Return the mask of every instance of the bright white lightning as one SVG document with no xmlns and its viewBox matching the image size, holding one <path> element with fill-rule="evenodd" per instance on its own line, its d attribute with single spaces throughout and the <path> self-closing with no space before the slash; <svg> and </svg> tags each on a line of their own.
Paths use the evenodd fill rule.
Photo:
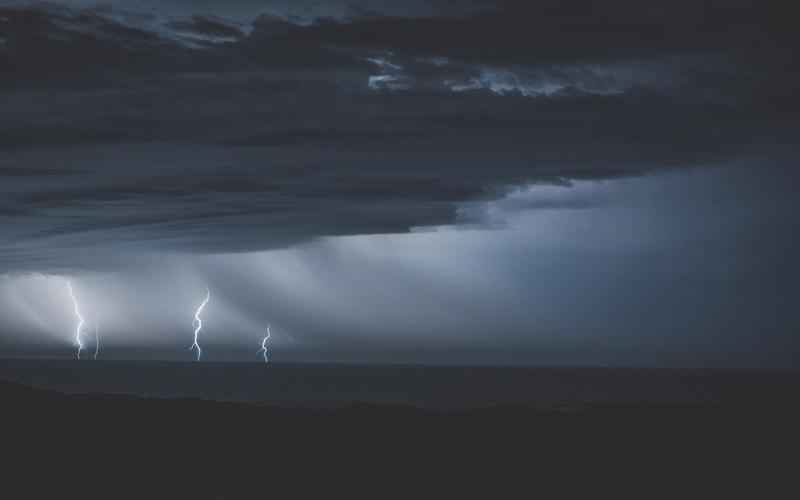
<svg viewBox="0 0 800 500">
<path fill-rule="evenodd" d="M 69 294 L 73 303 L 74 309 L 74 313 L 78 319 L 78 323 L 76 327 L 75 340 L 77 347 L 77 359 L 81 360 L 81 352 L 84 348 L 81 332 L 84 322 L 84 320 L 80 312 L 78 302 L 74 293 L 74 291 L 70 281 L 67 281 L 67 285 Z"/>
<path fill-rule="evenodd" d="M 261 348 L 258 352 L 263 354 L 264 362 L 267 363 L 269 362 L 268 356 L 267 343 L 271 336 L 270 332 L 270 328 L 268 324 L 266 332 L 267 332 L 266 335 L 263 339 L 261 344 Z"/>
<path fill-rule="evenodd" d="M 95 322 L 95 346 L 94 359 L 96 360 L 98 357 L 100 349 L 100 343 L 98 329 L 98 325 L 96 321 Z"/>
<path fill-rule="evenodd" d="M 200 314 L 209 301 L 210 299 L 210 289 L 207 288 L 207 294 L 205 299 L 200 305 L 196 311 L 194 317 L 193 325 L 195 325 L 194 335 L 194 339 L 193 344 L 189 348 L 190 350 L 197 349 L 197 362 L 201 359 L 202 354 L 202 350 L 198 342 L 199 334 L 202 328 L 202 322 L 200 318 Z"/>
</svg>

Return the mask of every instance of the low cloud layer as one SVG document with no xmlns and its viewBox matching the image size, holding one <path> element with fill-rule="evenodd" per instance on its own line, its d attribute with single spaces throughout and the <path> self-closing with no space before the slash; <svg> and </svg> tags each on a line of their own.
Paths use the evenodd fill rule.
<svg viewBox="0 0 800 500">
<path fill-rule="evenodd" d="M 450 1 L 256 2 L 117 2 L 48 2 L 0 1 L 0 272 L 10 280 L 4 300 L 16 301 L 6 338 L 27 339 L 26 331 L 46 332 L 60 341 L 66 316 L 37 317 L 41 308 L 20 303 L 17 286 L 54 297 L 64 286 L 55 276 L 70 276 L 107 312 L 100 322 L 127 340 L 132 323 L 146 331 L 178 331 L 198 288 L 210 280 L 229 303 L 215 302 L 218 329 L 231 328 L 227 345 L 234 350 L 240 331 L 257 337 L 268 316 L 306 348 L 303 355 L 355 356 L 358 350 L 402 349 L 397 340 L 432 325 L 431 349 L 454 347 L 462 337 L 479 341 L 491 327 L 510 333 L 496 359 L 509 360 L 515 345 L 533 346 L 522 332 L 602 331 L 592 343 L 614 336 L 616 312 L 668 336 L 647 314 L 655 305 L 641 299 L 639 277 L 651 274 L 677 298 L 685 286 L 671 282 L 669 262 L 702 269 L 697 276 L 723 272 L 715 260 L 680 238 L 706 227 L 710 234 L 734 220 L 742 223 L 702 242 L 721 253 L 735 252 L 740 281 L 716 282 L 717 315 L 688 312 L 689 303 L 673 300 L 688 331 L 723 328 L 713 320 L 738 307 L 727 290 L 741 282 L 756 319 L 782 298 L 784 284 L 760 297 L 755 289 L 770 288 L 774 270 L 760 258 L 783 256 L 794 173 L 799 111 L 795 28 L 779 2 L 671 2 L 657 8 L 630 0 L 606 2 Z M 578 274 L 631 263 L 631 270 L 598 275 L 603 284 L 620 280 L 638 293 L 615 295 L 638 306 L 606 302 L 601 315 L 590 314 L 597 296 L 570 295 L 586 285 Z M 154 315 L 131 307 L 153 284 L 134 285 L 143 274 L 164 277 L 162 301 L 177 307 Z M 542 224 L 561 234 L 560 224 L 576 232 L 553 249 L 526 246 Z M 407 258 L 373 268 L 367 264 L 390 252 L 385 243 L 419 242 Z M 473 233 L 480 242 L 466 242 L 462 232 L 418 232 L 450 224 L 502 231 Z M 261 278 L 281 286 L 236 293 L 260 269 L 271 269 Z M 482 282 L 465 269 L 487 269 L 487 288 L 465 297 L 456 291 Z M 525 316 L 529 303 L 547 304 L 550 292 L 557 298 L 534 320 Z M 352 308 L 382 298 L 373 321 Z M 486 298 L 501 297 L 510 305 L 502 325 L 492 324 L 500 305 Z M 256 313 L 261 297 L 282 297 L 282 307 Z M 730 186 L 750 183 L 764 191 L 737 198 Z M 762 245 L 752 238 L 775 220 L 782 219 Z M 751 338 L 743 334 L 726 352 L 745 350 Z M 424 255 L 454 255 L 450 262 L 426 263 Z M 655 188 L 672 174 L 683 180 L 667 189 Z M 693 173 L 714 167 L 713 183 Z M 477 252 L 457 261 L 459 244 Z M 420 264 L 438 280 L 417 279 Z M 776 332 L 764 353 L 786 341 Z M 400 293 L 429 299 L 402 304 Z M 671 258 L 637 254 L 653 247 Z M 413 325 L 404 317 L 416 309 L 422 319 Z M 631 235 L 635 227 L 635 252 L 623 245 Z M 657 205 L 630 201 L 660 196 Z M 543 273 L 552 287 L 535 288 Z M 454 311 L 476 311 L 474 322 Z M 352 294 L 333 293 L 343 281 Z M 722 196 L 726 216 L 713 205 Z M 793 323 L 783 317 L 774 332 Z M 389 281 L 398 292 L 379 291 Z M 498 238 L 506 247 L 486 249 Z M 777 168 L 784 183 L 772 183 Z M 561 279 L 547 273 L 562 268 Z"/>
<path fill-rule="evenodd" d="M 168 3 L 161 9 L 130 10 L 115 4 L 95 9 L 85 3 L 35 4 L 13 1 L 0 9 L 0 67 L 4 75 L 0 91 L 0 167 L 1 271 L 46 270 L 60 267 L 118 265 L 119 249 L 210 252 L 270 249 L 331 235 L 389 233 L 457 221 L 461 203 L 493 198 L 524 183 L 615 177 L 739 160 L 785 158 L 796 139 L 796 78 L 784 47 L 794 36 L 782 23 L 777 7 L 709 3 L 702 8 L 679 4 L 657 11 L 629 2 L 611 2 L 600 11 L 577 1 L 550 5 L 505 1 L 455 4 L 421 2 L 401 16 L 387 2 L 359 8 L 331 3 L 354 15 L 329 15 L 314 3 L 303 21 L 277 2 L 258 11 L 252 2 L 189 12 L 187 3 Z M 86 259 L 88 247 L 100 255 Z"/>
<path fill-rule="evenodd" d="M 644 366 L 793 367 L 798 354 L 793 337 L 800 320 L 790 302 L 800 272 L 793 258 L 792 228 L 797 226 L 797 203 L 786 181 L 792 178 L 791 168 L 765 165 L 757 176 L 750 166 L 607 181 L 579 181 L 569 185 L 535 185 L 509 194 L 501 200 L 471 207 L 483 224 L 474 228 L 446 226 L 410 234 L 338 237 L 277 251 L 207 255 L 175 254 L 142 255 L 111 272 L 75 271 L 59 275 L 21 274 L 6 277 L 0 284 L 0 310 L 6 319 L 1 337 L 6 355 L 73 357 L 76 320 L 65 284 L 71 279 L 86 320 L 86 344 L 92 351 L 94 324 L 100 325 L 104 359 L 146 358 L 191 360 L 192 316 L 210 286 L 212 300 L 204 311 L 201 343 L 207 360 L 258 361 L 257 350 L 267 324 L 272 324 L 273 361 L 325 361 Z"/>
</svg>

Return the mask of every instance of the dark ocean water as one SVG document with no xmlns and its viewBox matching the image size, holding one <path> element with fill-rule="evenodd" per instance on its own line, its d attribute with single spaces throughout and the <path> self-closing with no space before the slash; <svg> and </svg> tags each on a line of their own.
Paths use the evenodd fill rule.
<svg viewBox="0 0 800 500">
<path fill-rule="evenodd" d="M 346 405 L 355 402 L 411 405 L 438 408 L 480 407 L 509 404 L 524 404 L 545 407 L 594 403 L 745 403 L 781 399 L 792 402 L 800 396 L 800 372 L 777 372 L 580 368 L 518 368 L 283 364 L 131 362 L 115 361 L 0 360 L 0 379 L 70 393 L 102 393 L 164 398 L 197 398 L 228 401 L 260 402 L 278 405 L 324 407 Z"/>
</svg>

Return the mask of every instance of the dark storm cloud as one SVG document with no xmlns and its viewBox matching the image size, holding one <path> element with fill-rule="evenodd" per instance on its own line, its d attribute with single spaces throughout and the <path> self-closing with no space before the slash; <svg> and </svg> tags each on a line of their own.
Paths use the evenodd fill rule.
<svg viewBox="0 0 800 500">
<path fill-rule="evenodd" d="M 69 272 L 88 321 L 101 323 L 105 359 L 152 357 L 190 361 L 191 316 L 209 285 L 213 297 L 205 311 L 203 345 L 208 360 L 255 361 L 266 323 L 272 324 L 274 361 L 333 361 L 637 365 L 642 366 L 797 367 L 798 347 L 794 337 L 800 319 L 793 301 L 798 275 L 793 238 L 798 219 L 791 164 L 760 163 L 600 181 L 547 182 L 508 192 L 500 200 L 481 204 L 487 221 L 501 230 L 441 228 L 409 234 L 328 238 L 280 251 L 207 255 L 137 254 L 124 258 L 127 231 L 100 233 L 117 245 L 112 273 Z M 71 357 L 75 320 L 63 277 L 23 275 L 0 277 L 0 311 L 4 320 L 0 338 L 14 338 L 2 350 Z M 205 221 L 196 227 L 198 239 L 223 228 Z M 99 259 L 97 247 L 82 248 L 87 261 Z M 56 258 L 65 256 L 65 244 L 53 247 Z M 34 254 L 40 261 L 47 257 L 44 246 Z"/>
<path fill-rule="evenodd" d="M 272 4 L 171 2 L 136 13 L 119 4 L 85 9 L 91 2 L 0 6 L 0 166 L 4 249 L 0 269 L 34 266 L 89 265 L 79 249 L 95 245 L 100 253 L 169 249 L 205 251 L 252 250 L 283 246 L 325 235 L 394 232 L 456 220 L 462 203 L 500 196 L 510 186 L 532 182 L 611 178 L 671 168 L 784 155 L 797 138 L 796 64 L 790 56 L 796 38 L 777 4 L 734 2 L 677 2 L 657 9 L 634 2 L 506 2 L 415 2 L 405 10 L 390 2 Z"/>
<path fill-rule="evenodd" d="M 498 0 L 491 8 L 475 14 L 457 17 L 402 18 L 382 17 L 355 20 L 342 29 L 341 23 L 319 23 L 303 31 L 305 37 L 313 37 L 332 43 L 421 52 L 437 52 L 444 56 L 457 56 L 479 62 L 500 61 L 523 63 L 550 61 L 574 62 L 643 57 L 687 51 L 694 54 L 700 51 L 751 51 L 755 42 L 774 49 L 795 38 L 792 24 L 785 15 L 789 12 L 777 2 L 731 1 L 670 2 L 656 5 L 626 0 L 595 2 L 580 0 L 531 2 L 524 0 Z"/>
<path fill-rule="evenodd" d="M 792 239 L 797 223 L 794 187 L 800 85 L 793 20 L 777 2 L 716 1 L 684 2 L 584 1 L 315 1 L 113 0 L 100 7 L 90 0 L 44 4 L 0 0 L 0 275 L 0 341 L 6 351 L 23 346 L 69 355 L 74 316 L 61 274 L 70 276 L 88 316 L 104 325 L 111 356 L 135 356 L 146 348 L 157 356 L 185 359 L 191 316 L 207 285 L 213 289 L 205 339 L 212 360 L 226 349 L 238 350 L 235 359 L 252 359 L 267 322 L 272 322 L 280 359 L 353 359 L 431 361 L 759 366 L 796 366 L 796 316 L 790 298 L 797 282 Z M 440 226 L 452 223 L 490 225 L 495 232 Z M 405 232 L 423 226 L 435 227 L 403 236 L 374 234 Z"/>
<path fill-rule="evenodd" d="M 124 11 L 135 7 L 140 12 L 155 13 L 168 16 L 213 15 L 244 21 L 248 21 L 262 14 L 276 15 L 298 22 L 312 22 L 318 19 L 346 19 L 368 15 L 387 15 L 411 17 L 424 16 L 459 16 L 491 7 L 493 0 L 407 0 L 400 2 L 393 0 L 230 0 L 223 2 L 216 0 L 137 0 L 135 6 L 128 0 L 60 0 L 58 4 L 82 8 L 112 8 L 116 11 Z M 29 5 L 36 2 L 29 0 L 1 0 L 0 4 L 15 5 Z"/>
</svg>

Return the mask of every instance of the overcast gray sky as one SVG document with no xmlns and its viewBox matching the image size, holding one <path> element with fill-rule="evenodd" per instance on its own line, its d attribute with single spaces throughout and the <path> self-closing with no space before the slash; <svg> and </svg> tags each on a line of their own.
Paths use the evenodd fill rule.
<svg viewBox="0 0 800 500">
<path fill-rule="evenodd" d="M 87 346 L 98 323 L 105 357 L 191 359 L 192 317 L 208 286 L 212 291 L 200 334 L 206 359 L 254 360 L 266 324 L 273 325 L 274 360 L 683 366 L 794 366 L 798 320 L 791 300 L 798 276 L 795 258 L 798 105 L 794 31 L 777 2 L 680 2 L 656 8 L 628 0 L 602 3 L 497 1 L 227 2 L 175 0 L 156 4 L 0 1 L 0 356 L 73 356 L 76 320 L 65 282 L 72 282 L 83 315 Z"/>
</svg>

